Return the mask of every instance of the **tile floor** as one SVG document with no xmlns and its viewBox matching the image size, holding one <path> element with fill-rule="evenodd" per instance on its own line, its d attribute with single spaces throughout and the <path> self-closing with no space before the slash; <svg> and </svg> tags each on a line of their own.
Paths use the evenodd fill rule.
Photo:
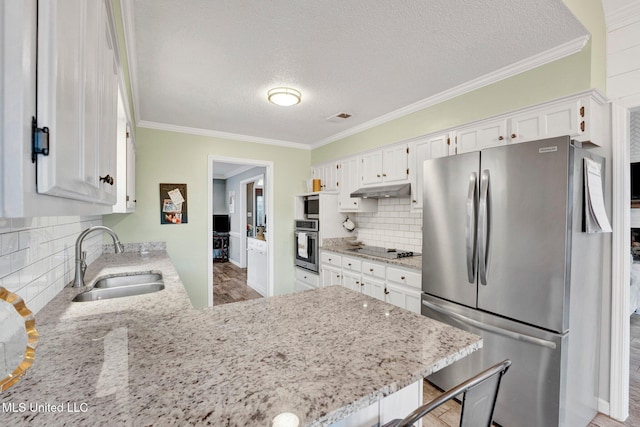
<svg viewBox="0 0 640 427">
<path fill-rule="evenodd" d="M 258 298 L 263 298 L 260 294 L 246 284 L 247 278 L 246 268 L 242 269 L 229 262 L 213 262 L 213 296 L 214 306 L 224 304 Z"/>
</svg>

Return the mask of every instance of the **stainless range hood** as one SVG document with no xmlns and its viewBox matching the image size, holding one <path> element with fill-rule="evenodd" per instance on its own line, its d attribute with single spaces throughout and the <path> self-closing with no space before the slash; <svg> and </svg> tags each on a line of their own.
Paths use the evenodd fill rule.
<svg viewBox="0 0 640 427">
<path fill-rule="evenodd" d="M 400 184 L 380 186 L 370 187 L 363 187 L 350 194 L 350 197 L 371 198 L 409 197 L 411 194 L 411 185 L 407 183 L 405 184 Z"/>
</svg>

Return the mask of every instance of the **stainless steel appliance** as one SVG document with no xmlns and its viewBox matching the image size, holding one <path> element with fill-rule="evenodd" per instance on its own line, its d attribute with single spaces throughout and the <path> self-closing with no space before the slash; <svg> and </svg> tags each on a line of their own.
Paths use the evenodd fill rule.
<svg viewBox="0 0 640 427">
<path fill-rule="evenodd" d="M 320 203 L 320 199 L 319 195 L 309 195 L 303 197 L 303 213 L 305 219 L 318 219 L 319 217 Z"/>
<path fill-rule="evenodd" d="M 295 220 L 294 225 L 294 262 L 295 266 L 308 270 L 317 274 L 319 270 L 319 244 L 318 240 L 319 222 L 317 219 L 306 219 L 302 220 Z M 304 251 L 302 248 L 304 245 Z"/>
<path fill-rule="evenodd" d="M 430 377 L 431 381 L 445 390 L 485 368 L 507 358 L 513 361 L 512 368 L 504 378 L 495 413 L 495 423 L 506 426 L 586 426 L 596 413 L 598 392 L 600 309 L 604 238 L 602 234 L 587 234 L 582 231 L 583 211 L 584 157 L 599 162 L 604 172 L 604 159 L 572 145 L 569 137 L 558 137 L 424 161 L 422 314 L 483 336 L 483 349 Z"/>
<path fill-rule="evenodd" d="M 364 246 L 360 247 L 348 249 L 349 251 L 360 254 L 364 254 L 389 259 L 395 259 L 409 257 L 416 255 L 420 255 L 411 251 L 398 250 L 394 248 L 388 248 L 372 246 Z"/>
</svg>

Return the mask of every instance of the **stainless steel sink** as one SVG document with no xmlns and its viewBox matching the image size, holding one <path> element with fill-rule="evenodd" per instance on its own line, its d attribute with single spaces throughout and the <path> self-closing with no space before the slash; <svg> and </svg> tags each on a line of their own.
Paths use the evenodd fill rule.
<svg viewBox="0 0 640 427">
<path fill-rule="evenodd" d="M 75 302 L 82 302 L 93 301 L 139 295 L 161 291 L 165 288 L 164 282 L 155 282 L 153 283 L 144 283 L 123 285 L 115 287 L 103 288 L 92 288 L 91 290 L 80 293 L 72 300 Z"/>
<path fill-rule="evenodd" d="M 161 273 L 141 272 L 143 273 L 128 273 L 120 275 L 102 278 L 97 280 L 93 288 L 110 288 L 152 283 L 163 283 L 163 277 Z"/>
</svg>

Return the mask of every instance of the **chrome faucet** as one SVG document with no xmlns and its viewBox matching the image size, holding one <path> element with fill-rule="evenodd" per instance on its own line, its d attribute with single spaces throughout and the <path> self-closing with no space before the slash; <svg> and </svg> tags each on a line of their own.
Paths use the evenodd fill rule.
<svg viewBox="0 0 640 427">
<path fill-rule="evenodd" d="M 115 233 L 110 228 L 103 226 L 92 226 L 81 233 L 78 237 L 75 244 L 75 276 L 72 287 L 84 287 L 84 275 L 87 267 L 86 262 L 86 251 L 81 250 L 82 243 L 86 236 L 92 232 L 101 230 L 106 232 L 112 237 L 114 245 L 115 253 L 120 253 L 124 252 L 124 247 Z"/>
</svg>

